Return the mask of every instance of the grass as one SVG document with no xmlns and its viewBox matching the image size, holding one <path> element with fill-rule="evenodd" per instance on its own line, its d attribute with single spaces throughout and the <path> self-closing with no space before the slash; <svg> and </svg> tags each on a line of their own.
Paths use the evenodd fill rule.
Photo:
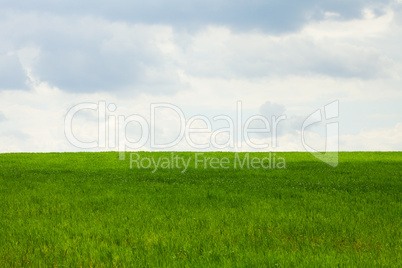
<svg viewBox="0 0 402 268">
<path fill-rule="evenodd" d="M 117 152 L 100 153 L 0 154 L 0 263 L 5 267 L 72 266 L 128 266 L 143 267 L 166 266 L 239 267 L 262 266 L 284 267 L 355 266 L 366 267 L 377 266 L 402 267 L 402 152 L 379 153 L 375 152 L 341 153 L 339 167 L 333 168 L 320 162 L 307 153 L 277 153 L 286 160 L 286 169 L 224 168 L 196 168 L 193 159 L 186 173 L 179 169 L 161 169 L 153 173 L 151 169 L 130 169 L 129 154 L 126 161 L 119 161 Z M 207 153 L 203 156 L 234 159 L 234 153 Z M 171 153 L 143 153 L 139 156 L 157 158 L 170 157 Z M 186 159 L 193 158 L 194 153 L 174 153 Z M 249 156 L 263 158 L 266 154 L 256 153 Z"/>
</svg>

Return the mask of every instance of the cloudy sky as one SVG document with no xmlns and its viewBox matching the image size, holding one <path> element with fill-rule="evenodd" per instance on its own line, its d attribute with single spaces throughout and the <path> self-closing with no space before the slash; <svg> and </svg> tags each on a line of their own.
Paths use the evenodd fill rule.
<svg viewBox="0 0 402 268">
<path fill-rule="evenodd" d="M 127 123 L 122 130 L 118 117 L 127 118 L 133 115 L 151 122 L 151 103 L 169 103 L 181 110 L 187 120 L 196 115 L 211 120 L 208 133 L 191 134 L 195 144 L 209 144 L 207 150 L 255 150 L 247 141 L 252 139 L 254 144 L 270 143 L 271 147 L 262 150 L 304 151 L 302 140 L 318 150 L 325 150 L 325 144 L 338 139 L 326 133 L 326 120 L 303 129 L 303 122 L 309 115 L 328 104 L 339 101 L 339 117 L 330 119 L 339 125 L 339 149 L 343 151 L 360 150 L 402 151 L 402 8 L 402 1 L 340 0 L 277 1 L 257 0 L 150 1 L 106 0 L 89 1 L 1 0 L 0 5 L 0 152 L 27 152 L 115 150 L 110 133 L 116 134 L 115 144 L 122 142 L 122 131 L 127 142 L 139 141 L 147 133 L 138 121 Z M 217 116 L 227 116 L 236 120 L 240 104 L 243 123 L 252 116 L 264 116 L 272 126 L 272 116 L 287 116 L 278 124 L 276 148 L 272 146 L 272 132 L 250 134 L 249 138 L 235 138 L 236 145 L 230 144 L 230 134 L 222 131 L 215 136 L 210 134 L 228 126 L 224 120 L 212 120 Z M 181 127 L 177 112 L 166 107 L 155 110 L 154 139 L 159 144 L 168 143 L 180 134 Z M 66 136 L 66 116 L 73 107 L 83 103 L 93 103 L 99 108 L 80 110 L 74 115 L 69 133 L 86 144 L 96 141 L 94 148 L 77 148 Z M 187 139 L 182 139 L 170 150 L 195 150 Z M 99 115 L 104 102 L 106 106 L 106 127 L 99 125 Z M 194 118 L 192 127 L 206 128 L 205 121 Z M 138 150 L 154 150 L 148 138 Z M 254 128 L 262 128 L 266 124 L 261 120 L 254 120 Z M 105 144 L 100 140 L 99 131 L 107 131 Z M 211 144 L 211 135 L 217 145 Z"/>
</svg>

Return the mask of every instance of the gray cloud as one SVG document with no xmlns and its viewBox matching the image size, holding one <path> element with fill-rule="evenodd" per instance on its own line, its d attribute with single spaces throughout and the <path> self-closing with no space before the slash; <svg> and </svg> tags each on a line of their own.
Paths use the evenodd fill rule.
<svg viewBox="0 0 402 268">
<path fill-rule="evenodd" d="M 178 0 L 164 1 L 160 0 L 144 1 L 135 1 L 119 0 L 115 1 L 95 0 L 80 2 L 63 0 L 57 1 L 36 0 L 32 1 L 14 0 L 5 0 L 1 5 L 3 10 L 8 9 L 20 11 L 38 11 L 62 15 L 92 15 L 114 21 L 124 21 L 134 23 L 159 24 L 166 24 L 185 29 L 197 29 L 206 25 L 224 25 L 234 29 L 242 30 L 257 29 L 277 33 L 299 29 L 307 22 L 312 19 L 322 19 L 325 12 L 335 12 L 340 14 L 340 19 L 360 18 L 362 9 L 369 6 L 374 8 L 379 13 L 386 4 L 392 2 L 391 0 L 378 1 L 370 0 L 358 0 L 350 1 L 346 0 L 336 1 L 326 0 L 292 1 L 288 0 L 278 1 L 256 0 L 252 1 L 246 0 L 235 1 L 225 0 L 200 0 L 192 1 Z"/>
<path fill-rule="evenodd" d="M 6 121 L 6 118 L 4 114 L 0 111 L 0 122 L 5 121 Z"/>
<path fill-rule="evenodd" d="M 1 40 L 11 40 L 11 44 L 4 48 L 15 52 L 28 47 L 37 48 L 39 52 L 33 59 L 30 67 L 33 75 L 41 81 L 47 82 L 52 86 L 56 86 L 63 90 L 73 92 L 96 92 L 100 91 L 117 92 L 146 92 L 154 94 L 162 93 L 167 94 L 174 92 L 182 87 L 174 61 L 162 48 L 163 44 L 168 42 L 170 28 L 165 26 L 130 25 L 122 23 L 111 23 L 100 19 L 88 18 L 56 17 L 51 15 L 25 14 L 19 14 L 14 16 L 9 16 L 1 22 L 2 26 L 7 29 L 15 29 L 15 31 L 5 31 L 0 34 Z M 4 68 L 9 68 L 9 73 L 4 72 L 4 77 L 11 81 L 20 73 L 10 68 L 10 64 L 3 60 Z"/>
<path fill-rule="evenodd" d="M 268 118 L 272 117 L 270 116 L 274 116 L 278 117 L 285 114 L 286 109 L 284 108 L 286 107 L 280 104 L 274 103 L 267 101 L 261 106 L 259 110 L 261 114 Z"/>
<path fill-rule="evenodd" d="M 149 93 L 154 93 L 163 92 L 168 93 L 174 91 L 173 85 L 169 90 L 169 85 L 176 83 L 177 75 L 165 66 L 163 61 L 155 58 L 158 54 L 141 55 L 141 52 L 146 53 L 148 51 L 127 51 L 126 54 L 113 51 L 102 52 L 96 42 L 92 42 L 92 48 L 77 48 L 73 46 L 71 48 L 50 50 L 44 50 L 34 66 L 34 72 L 40 79 L 60 88 L 67 91 L 76 92 L 117 91 L 123 90 L 128 91 L 144 91 L 144 85 L 151 86 L 152 83 L 157 83 L 157 79 L 164 80 L 165 84 L 161 84 L 154 88 L 149 87 Z M 172 76 L 169 79 L 163 72 L 172 72 Z M 155 70 L 154 74 L 149 72 Z M 150 58 L 146 59 L 148 55 Z"/>
<path fill-rule="evenodd" d="M 298 115 L 293 115 L 289 116 L 286 112 L 285 106 L 277 103 L 273 103 L 269 101 L 267 101 L 260 107 L 259 112 L 264 117 L 271 123 L 271 128 L 274 123 L 272 119 L 273 117 L 279 122 L 277 126 L 277 131 L 276 135 L 279 136 L 290 134 L 292 135 L 301 130 L 302 124 L 306 117 Z M 284 119 L 279 121 L 279 116 L 285 116 Z M 257 127 L 263 127 L 261 124 Z M 264 135 L 264 133 L 261 134 Z"/>
<path fill-rule="evenodd" d="M 383 57 L 380 51 L 366 50 L 351 46 L 334 46 L 329 42 L 317 43 L 299 36 L 280 39 L 249 40 L 235 30 L 259 29 L 270 32 L 281 33 L 299 29 L 307 22 L 315 19 L 319 20 L 325 11 L 338 12 L 341 20 L 360 17 L 362 8 L 376 5 L 378 13 L 387 1 L 377 4 L 372 1 L 309 1 L 299 2 L 251 1 L 205 1 L 187 2 L 176 0 L 168 3 L 161 1 L 142 2 L 136 1 L 98 2 L 91 1 L 78 5 L 70 1 L 51 2 L 38 0 L 27 3 L 17 0 L 0 3 L 0 27 L 5 30 L 0 32 L 0 40 L 5 40 L 0 45 L 0 89 L 19 89 L 24 87 L 27 78 L 17 56 L 8 56 L 10 51 L 15 53 L 24 48 L 37 48 L 39 53 L 32 61 L 31 72 L 37 79 L 66 91 L 78 93 L 103 91 L 160 94 L 169 94 L 188 87 L 180 78 L 180 71 L 198 77 L 241 78 L 249 79 L 276 76 L 317 74 L 338 77 L 356 77 L 365 79 L 374 78 L 383 74 L 385 69 L 393 64 L 392 60 Z M 226 42 L 214 44 L 213 37 L 202 41 L 212 45 L 201 44 L 201 51 L 197 48 L 197 35 L 203 31 L 189 33 L 181 29 L 199 29 L 209 25 L 224 25 L 230 27 L 232 37 Z"/>
<path fill-rule="evenodd" d="M 25 89 L 27 88 L 26 84 L 27 76 L 17 56 L 15 55 L 0 55 L 0 89 Z"/>
<path fill-rule="evenodd" d="M 186 70 L 194 76 L 217 77 L 230 79 L 242 77 L 248 79 L 266 77 L 297 75 L 305 76 L 317 74 L 334 77 L 347 78 L 373 79 L 389 75 L 398 63 L 385 52 L 371 47 L 372 43 L 368 42 L 363 45 L 346 44 L 336 39 L 323 40 L 317 40 L 311 37 L 296 34 L 290 35 L 285 38 L 279 38 L 263 35 L 257 36 L 252 34 L 245 36 L 231 33 L 226 39 L 214 41 L 211 37 L 211 44 L 201 52 L 192 50 L 185 50 L 186 58 L 193 59 L 186 62 Z"/>
</svg>

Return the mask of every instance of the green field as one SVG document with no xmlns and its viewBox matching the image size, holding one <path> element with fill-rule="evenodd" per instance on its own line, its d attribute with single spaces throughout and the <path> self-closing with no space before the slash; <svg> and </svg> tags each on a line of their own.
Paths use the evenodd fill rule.
<svg viewBox="0 0 402 268">
<path fill-rule="evenodd" d="M 178 168 L 160 169 L 153 173 L 153 169 L 130 168 L 129 153 L 125 161 L 118 161 L 118 152 L 101 153 L 0 154 L 0 267 L 43 266 L 84 266 L 117 266 L 152 267 L 157 266 L 248 267 L 265 266 L 280 267 L 355 266 L 366 267 L 377 266 L 402 267 L 402 152 L 376 153 L 340 153 L 338 167 L 334 168 L 318 161 L 308 153 L 277 153 L 286 160 L 286 169 L 246 168 L 196 168 L 192 153 L 174 153 L 192 162 L 185 172 Z M 203 156 L 223 158 L 235 161 L 235 153 L 207 153 Z M 161 153 L 140 153 L 141 157 L 171 157 L 171 152 Z M 267 154 L 255 153 L 249 156 L 263 158 Z"/>
</svg>

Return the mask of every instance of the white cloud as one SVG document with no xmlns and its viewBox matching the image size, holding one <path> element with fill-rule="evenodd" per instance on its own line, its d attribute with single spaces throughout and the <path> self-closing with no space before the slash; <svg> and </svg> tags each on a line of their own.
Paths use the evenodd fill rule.
<svg viewBox="0 0 402 268">
<path fill-rule="evenodd" d="M 357 135 L 345 135 L 340 137 L 340 146 L 341 150 L 352 151 L 359 151 L 363 150 L 376 151 L 402 151 L 402 122 L 401 122 L 390 128 L 384 128 L 361 132 Z"/>
</svg>

